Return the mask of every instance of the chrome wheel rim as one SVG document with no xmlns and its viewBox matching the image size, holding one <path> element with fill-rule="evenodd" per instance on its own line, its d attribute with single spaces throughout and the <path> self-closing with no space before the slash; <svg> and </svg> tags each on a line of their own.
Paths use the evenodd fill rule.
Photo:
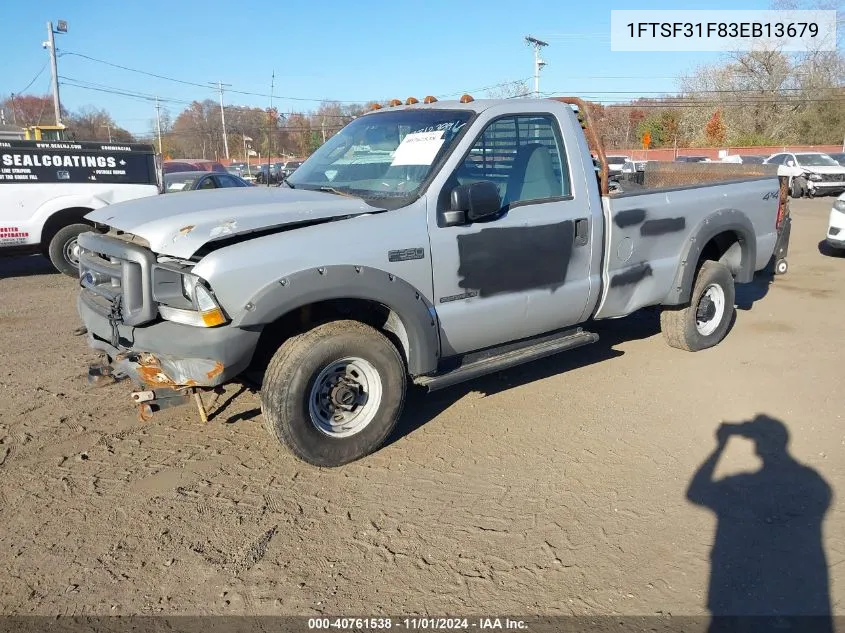
<svg viewBox="0 0 845 633">
<path fill-rule="evenodd" d="M 359 357 L 348 357 L 333 362 L 320 371 L 312 384 L 309 397 L 309 412 L 312 423 L 321 433 L 334 438 L 345 438 L 359 433 L 369 425 L 375 417 L 381 402 L 383 390 L 382 382 L 378 372 L 370 362 Z"/>
<path fill-rule="evenodd" d="M 724 291 L 720 285 L 712 284 L 706 288 L 699 301 L 696 313 L 696 330 L 703 336 L 709 336 L 715 332 L 724 317 L 726 300 Z"/>
<path fill-rule="evenodd" d="M 64 248 L 64 258 L 73 265 L 79 267 L 79 247 L 77 238 L 75 237 L 65 243 Z"/>
</svg>

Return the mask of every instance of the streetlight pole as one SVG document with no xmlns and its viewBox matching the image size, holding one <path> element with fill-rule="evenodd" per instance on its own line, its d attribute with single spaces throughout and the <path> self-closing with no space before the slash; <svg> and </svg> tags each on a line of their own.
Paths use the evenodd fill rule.
<svg viewBox="0 0 845 633">
<path fill-rule="evenodd" d="M 526 36 L 525 40 L 534 50 L 534 94 L 535 98 L 539 98 L 539 89 L 540 71 L 547 63 L 540 58 L 540 49 L 549 45 L 545 42 L 531 36 Z"/>
<path fill-rule="evenodd" d="M 59 91 L 57 61 L 54 33 L 67 33 L 67 22 L 60 19 L 57 23 L 57 28 L 54 32 L 53 21 L 47 22 L 48 36 L 48 41 L 44 44 L 49 50 L 52 75 L 52 85 L 56 126 L 62 126 L 61 111 Z"/>
<path fill-rule="evenodd" d="M 251 175 L 251 172 L 249 160 L 249 154 L 247 150 L 247 143 L 249 140 L 250 144 L 253 140 L 252 138 L 247 136 L 243 136 L 244 153 L 247 166 L 247 170 L 249 175 Z"/>
<path fill-rule="evenodd" d="M 159 154 L 163 156 L 162 141 L 160 112 L 161 106 L 160 106 L 158 97 L 156 95 L 155 101 L 156 117 L 158 140 L 159 150 Z"/>
<path fill-rule="evenodd" d="M 221 117 L 225 154 L 227 160 L 230 158 L 229 151 L 226 128 L 223 97 L 224 87 L 231 87 L 231 84 L 224 84 L 220 81 L 218 81 L 217 86 L 219 90 L 220 97 Z"/>
</svg>

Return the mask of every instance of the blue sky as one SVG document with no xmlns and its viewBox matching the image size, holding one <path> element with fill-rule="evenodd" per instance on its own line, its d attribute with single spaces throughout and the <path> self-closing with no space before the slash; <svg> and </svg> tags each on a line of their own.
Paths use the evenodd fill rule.
<svg viewBox="0 0 845 633">
<path fill-rule="evenodd" d="M 610 9 L 672 9 L 697 7 L 676 2 L 606 0 L 600 3 L 533 0 L 390 2 L 377 0 L 302 2 L 178 2 L 159 0 L 117 3 L 91 0 L 19 2 L 3 1 L 0 10 L 0 41 L 6 60 L 0 73 L 0 95 L 20 92 L 48 61 L 48 52 L 42 48 L 48 20 L 66 19 L 70 32 L 57 36 L 59 75 L 90 86 L 160 96 L 174 117 L 192 99 L 219 98 L 215 89 L 176 83 L 114 68 L 79 56 L 85 55 L 123 66 L 200 84 L 221 80 L 239 91 L 269 94 L 271 74 L 275 70 L 275 105 L 285 112 L 309 110 L 324 98 L 345 101 L 449 95 L 469 91 L 483 97 L 483 87 L 533 76 L 533 55 L 522 39 L 528 33 L 549 43 L 542 55 L 547 64 L 541 75 L 541 90 L 602 100 L 616 100 L 677 89 L 677 77 L 699 64 L 718 60 L 716 53 L 650 53 L 610 52 Z M 135 133 L 148 133 L 155 113 L 151 101 L 69 86 L 60 87 L 63 106 L 72 110 L 88 104 L 106 108 L 121 126 Z M 769 0 L 709 0 L 698 7 L 710 9 L 769 9 Z M 225 103 L 267 107 L 267 97 L 226 93 Z M 50 89 L 50 72 L 46 67 L 27 92 L 46 95 Z"/>
</svg>

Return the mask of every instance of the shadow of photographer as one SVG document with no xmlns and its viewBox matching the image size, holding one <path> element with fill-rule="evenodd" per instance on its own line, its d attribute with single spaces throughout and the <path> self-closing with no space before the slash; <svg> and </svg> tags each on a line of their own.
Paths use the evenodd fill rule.
<svg viewBox="0 0 845 633">
<path fill-rule="evenodd" d="M 722 423 L 717 432 L 717 446 L 694 475 L 687 491 L 687 500 L 715 512 L 718 522 L 711 554 L 711 571 L 707 604 L 712 616 L 709 630 L 713 632 L 794 630 L 812 632 L 833 631 L 827 562 L 822 539 L 822 524 L 832 500 L 832 489 L 815 470 L 798 462 L 788 451 L 789 433 L 783 422 L 764 415 L 759 415 L 752 420 L 736 424 Z M 713 480 L 716 467 L 732 435 L 752 440 L 763 466 L 758 470 Z"/>
</svg>

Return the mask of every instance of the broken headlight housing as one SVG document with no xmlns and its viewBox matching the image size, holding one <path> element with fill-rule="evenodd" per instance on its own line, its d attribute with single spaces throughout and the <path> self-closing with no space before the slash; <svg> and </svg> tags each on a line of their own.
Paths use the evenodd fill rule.
<svg viewBox="0 0 845 633">
<path fill-rule="evenodd" d="M 178 323 L 200 327 L 214 327 L 225 324 L 229 321 L 207 283 L 198 276 L 183 270 L 174 270 L 168 267 L 158 267 L 154 276 L 154 295 L 159 304 L 158 308 L 160 316 L 166 320 Z"/>
</svg>

